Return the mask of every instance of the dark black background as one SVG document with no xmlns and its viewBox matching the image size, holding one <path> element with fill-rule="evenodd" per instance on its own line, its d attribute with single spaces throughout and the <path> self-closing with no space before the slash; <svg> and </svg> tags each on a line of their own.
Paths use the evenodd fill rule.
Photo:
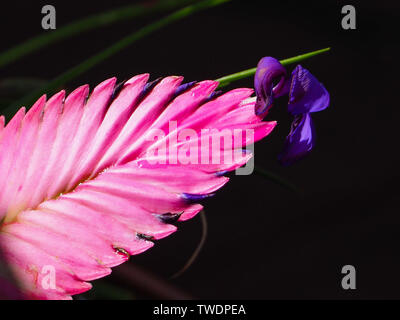
<svg viewBox="0 0 400 320">
<path fill-rule="evenodd" d="M 68 84 L 69 89 L 84 83 L 95 84 L 114 75 L 122 80 L 139 73 L 150 72 L 153 78 L 173 74 L 184 74 L 187 81 L 215 78 L 255 66 L 260 58 L 266 55 L 283 58 L 330 46 L 332 51 L 301 63 L 324 84 L 331 94 L 331 108 L 314 116 L 318 137 L 317 146 L 309 157 L 289 168 L 280 167 L 276 159 L 291 125 L 286 110 L 286 97 L 276 104 L 268 119 L 278 121 L 279 125 L 269 137 L 256 145 L 255 160 L 257 165 L 276 173 L 296 184 L 304 193 L 299 196 L 259 176 L 232 176 L 231 182 L 205 204 L 209 230 L 207 241 L 197 261 L 183 276 L 170 282 L 196 298 L 245 299 L 400 298 L 400 245 L 398 197 L 398 118 L 399 114 L 397 62 L 394 58 L 399 56 L 397 27 L 400 7 L 396 1 L 237 1 L 197 14 L 163 29 L 124 50 Z M 121 23 L 80 35 L 31 55 L 1 70 L 0 78 L 23 76 L 51 79 L 156 17 Z M 41 27 L 41 7 L 52 3 L 57 9 L 57 23 L 59 27 L 89 14 L 128 4 L 133 1 L 18 1 L 0 4 L 1 51 L 32 36 L 45 32 Z M 179 231 L 166 239 L 159 241 L 153 249 L 130 260 L 136 264 L 166 279 L 183 265 L 196 246 L 201 234 L 199 217 L 180 225 Z M 344 291 L 341 287 L 341 267 L 347 264 L 355 265 L 357 272 L 357 290 Z M 341 7 L 346 4 L 355 5 L 357 12 L 357 30 L 341 29 Z M 233 86 L 252 86 L 252 79 L 247 79 Z"/>
</svg>

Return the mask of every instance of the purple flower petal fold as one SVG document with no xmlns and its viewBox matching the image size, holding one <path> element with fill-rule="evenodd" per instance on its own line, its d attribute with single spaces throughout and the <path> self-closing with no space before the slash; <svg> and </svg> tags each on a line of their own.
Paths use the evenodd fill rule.
<svg viewBox="0 0 400 320">
<path fill-rule="evenodd" d="M 255 110 L 257 115 L 264 114 L 272 105 L 274 96 L 280 95 L 282 90 L 285 86 L 286 70 L 277 59 L 270 57 L 263 57 L 259 62 L 257 66 L 254 83 L 255 91 L 257 96 L 257 100 Z M 274 80 L 276 80 L 279 79 L 279 83 L 274 86 Z"/>
<path fill-rule="evenodd" d="M 299 65 L 292 71 L 292 80 L 290 88 L 289 96 L 288 111 L 293 115 L 322 111 L 329 106 L 330 99 L 328 91 L 324 87 L 308 70 Z"/>
<path fill-rule="evenodd" d="M 282 165 L 290 165 L 299 160 L 305 156 L 311 151 L 315 144 L 315 131 L 311 116 L 311 115 L 307 113 L 305 114 L 301 114 L 296 116 L 292 124 L 290 133 L 287 137 L 284 145 L 284 149 L 278 158 Z"/>
</svg>

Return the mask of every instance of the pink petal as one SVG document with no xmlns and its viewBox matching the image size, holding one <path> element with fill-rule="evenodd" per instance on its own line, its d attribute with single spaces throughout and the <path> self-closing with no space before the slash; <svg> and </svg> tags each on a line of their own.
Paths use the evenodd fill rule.
<svg viewBox="0 0 400 320">
<path fill-rule="evenodd" d="M 111 78 L 98 85 L 93 91 L 87 103 L 83 108 L 83 113 L 81 117 L 79 125 L 72 141 L 63 152 L 67 158 L 61 170 L 57 175 L 57 179 L 52 184 L 52 192 L 51 197 L 58 193 L 68 191 L 67 186 L 72 179 L 75 172 L 75 167 L 80 162 L 82 153 L 90 146 L 99 126 L 100 126 L 111 98 L 112 93 L 116 82 L 116 78 Z"/>
<path fill-rule="evenodd" d="M 0 145 L 0 178 L 1 176 L 0 185 L 2 191 L 7 183 L 8 174 L 10 174 L 10 170 L 14 161 L 14 155 L 16 152 L 16 147 L 18 144 L 18 139 L 22 121 L 25 115 L 25 108 L 21 108 L 8 124 L 3 131 L 2 138 Z M 0 193 L 0 219 L 2 219 L 7 211 L 8 205 L 8 200 L 3 193 Z"/>
<path fill-rule="evenodd" d="M 59 177 L 64 168 L 66 168 L 66 162 L 68 159 L 66 151 L 66 146 L 71 146 L 73 143 L 78 130 L 81 118 L 83 113 L 85 101 L 89 93 L 89 87 L 86 85 L 80 87 L 68 95 L 64 103 L 62 112 L 57 130 L 57 134 L 50 153 L 47 159 L 47 166 L 42 175 L 41 180 L 37 186 L 37 194 L 43 193 L 45 199 L 51 198 L 61 191 L 62 187 L 56 178 Z"/>
<path fill-rule="evenodd" d="M 3 253 L 8 264 L 13 270 L 20 281 L 24 293 L 39 298 L 47 298 L 51 297 L 62 298 L 66 298 L 70 295 L 81 293 L 91 288 L 91 285 L 80 280 L 62 263 L 58 261 L 55 257 L 50 255 L 43 251 L 38 247 L 27 242 L 9 233 L 1 231 L 0 234 L 0 242 L 2 245 Z M 47 266 L 53 267 L 56 272 L 56 285 L 55 289 L 45 287 L 47 273 L 45 271 Z"/>
<path fill-rule="evenodd" d="M 118 96 L 111 104 L 106 114 L 93 139 L 90 149 L 85 150 L 85 153 L 81 155 L 81 160 L 77 165 L 76 175 L 72 179 L 67 188 L 70 189 L 78 183 L 85 177 L 93 176 L 98 173 L 99 170 L 93 170 L 106 151 L 113 143 L 132 113 L 136 103 L 149 77 L 148 73 L 131 79 Z"/>
<path fill-rule="evenodd" d="M 20 134 L 16 150 L 15 158 L 9 171 L 9 176 L 3 181 L 12 181 L 12 183 L 7 183 L 2 190 L 3 190 L 3 194 L 8 204 L 7 212 L 17 212 L 25 207 L 25 204 L 20 201 L 19 200 L 24 184 L 29 166 L 30 161 L 36 145 L 37 135 L 41 119 L 41 115 L 46 102 L 46 97 L 42 96 L 29 111 L 22 121 Z"/>
</svg>

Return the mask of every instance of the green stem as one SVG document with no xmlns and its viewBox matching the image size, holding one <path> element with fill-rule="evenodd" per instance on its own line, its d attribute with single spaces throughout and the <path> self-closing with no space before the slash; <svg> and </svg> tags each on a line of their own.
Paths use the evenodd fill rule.
<svg viewBox="0 0 400 320">
<path fill-rule="evenodd" d="M 219 82 L 219 87 L 217 88 L 221 88 L 226 86 L 235 81 L 245 78 L 251 77 L 255 75 L 256 69 L 257 68 L 252 68 L 243 71 L 232 74 L 217 79 L 215 80 Z M 329 48 L 330 47 L 315 51 L 289 58 L 288 59 L 280 60 L 281 64 L 285 66 L 288 65 L 296 63 L 328 51 L 331 49 Z"/>
<path fill-rule="evenodd" d="M 182 19 L 202 10 L 216 6 L 231 0 L 205 0 L 181 9 L 153 23 L 146 26 L 117 42 L 111 46 L 74 67 L 54 79 L 48 84 L 29 94 L 5 109 L 3 114 L 8 118 L 14 113 L 16 107 L 23 106 L 29 106 L 44 92 L 50 93 L 62 85 L 87 71 L 106 59 L 140 39 L 174 22 Z"/>
<path fill-rule="evenodd" d="M 81 20 L 76 21 L 64 26 L 32 38 L 0 54 L 0 68 L 17 60 L 50 44 L 55 43 L 72 36 L 78 34 L 97 28 L 106 26 L 119 21 L 123 21 L 131 18 L 140 17 L 161 12 L 191 3 L 194 0 L 160 0 L 155 4 L 151 5 L 140 4 L 127 6 L 87 17 Z"/>
</svg>

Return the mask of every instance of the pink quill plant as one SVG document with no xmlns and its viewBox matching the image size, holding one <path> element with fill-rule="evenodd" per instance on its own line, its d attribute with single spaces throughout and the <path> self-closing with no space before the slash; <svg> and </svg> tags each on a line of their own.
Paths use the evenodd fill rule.
<svg viewBox="0 0 400 320">
<path fill-rule="evenodd" d="M 216 93 L 217 81 L 182 84 L 183 77 L 171 76 L 149 83 L 147 73 L 134 77 L 118 86 L 114 77 L 101 83 L 90 94 L 87 84 L 67 95 L 64 90 L 47 99 L 43 95 L 27 112 L 22 107 L 5 127 L 4 116 L 0 118 L 0 243 L 5 261 L 14 274 L 25 297 L 35 299 L 68 299 L 91 288 L 90 281 L 109 275 L 112 268 L 128 260 L 130 255 L 136 255 L 152 247 L 154 241 L 165 237 L 176 231 L 175 222 L 190 219 L 204 208 L 198 202 L 210 196 L 228 181 L 224 174 L 243 165 L 253 156 L 242 148 L 265 137 L 273 130 L 276 122 L 265 122 L 255 111 L 256 98 L 252 96 L 254 90 L 246 88 L 235 89 L 223 94 Z"/>
</svg>

